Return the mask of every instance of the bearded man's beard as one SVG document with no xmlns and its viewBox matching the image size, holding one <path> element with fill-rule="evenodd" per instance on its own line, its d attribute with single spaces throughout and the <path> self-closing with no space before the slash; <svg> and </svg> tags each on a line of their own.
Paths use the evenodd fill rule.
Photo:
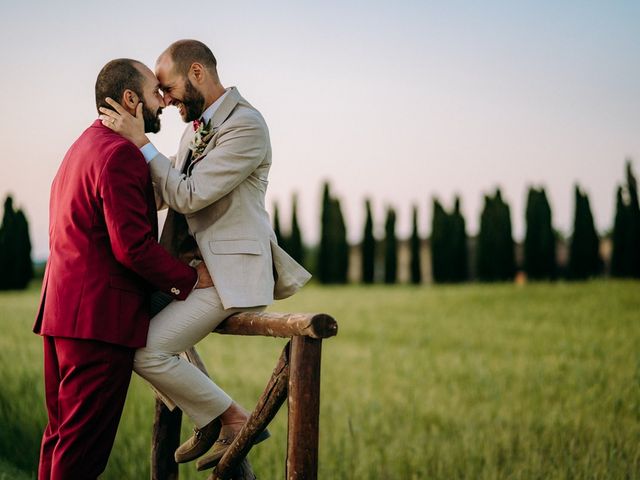
<svg viewBox="0 0 640 480">
<path fill-rule="evenodd" d="M 191 122 L 200 118 L 204 110 L 205 102 L 205 98 L 193 85 L 187 77 L 185 85 L 185 93 L 183 99 L 180 103 L 184 104 L 184 111 L 183 120 L 186 122 Z"/>
<path fill-rule="evenodd" d="M 143 107 L 143 117 L 144 121 L 145 133 L 156 133 L 160 131 L 161 126 L 160 115 L 162 111 L 162 107 L 158 108 L 155 113 L 144 104 Z"/>
</svg>

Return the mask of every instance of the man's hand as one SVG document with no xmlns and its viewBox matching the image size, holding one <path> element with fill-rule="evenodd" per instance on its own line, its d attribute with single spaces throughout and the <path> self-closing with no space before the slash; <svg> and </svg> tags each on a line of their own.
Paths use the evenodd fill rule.
<svg viewBox="0 0 640 480">
<path fill-rule="evenodd" d="M 138 103 L 135 117 L 128 112 L 118 103 L 112 99 L 107 97 L 105 101 L 115 109 L 115 111 L 104 107 L 98 108 L 101 113 L 99 117 L 103 125 L 118 133 L 133 143 L 139 148 L 149 143 L 149 139 L 145 136 L 145 131 L 143 113 L 143 106 L 142 102 Z"/>
<path fill-rule="evenodd" d="M 198 281 L 195 287 L 197 289 L 208 288 L 214 286 L 213 280 L 204 262 L 202 262 L 195 266 L 198 274 Z"/>
</svg>

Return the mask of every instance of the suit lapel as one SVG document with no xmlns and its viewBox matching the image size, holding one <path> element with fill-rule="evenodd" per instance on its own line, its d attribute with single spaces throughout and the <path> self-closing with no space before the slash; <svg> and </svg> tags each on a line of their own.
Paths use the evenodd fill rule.
<svg viewBox="0 0 640 480">
<path fill-rule="evenodd" d="M 191 169 L 201 160 L 205 157 L 207 153 L 215 147 L 216 130 L 223 124 L 238 104 L 242 98 L 239 93 L 236 87 L 231 87 L 220 105 L 215 112 L 211 120 L 213 135 L 202 154 L 196 159 L 192 163 L 189 168 Z"/>
<path fill-rule="evenodd" d="M 228 92 L 220 105 L 215 112 L 212 118 L 212 128 L 214 131 L 221 126 L 242 99 L 236 87 L 230 87 Z M 189 146 L 195 135 L 190 123 L 182 137 L 177 156 L 175 168 L 183 172 L 184 166 L 190 152 Z M 192 162 L 188 169 L 191 169 L 213 148 L 213 138 L 212 138 L 201 156 Z"/>
<path fill-rule="evenodd" d="M 224 98 L 222 102 L 215 112 L 212 118 L 212 128 L 215 129 L 219 128 L 223 122 L 227 119 L 233 110 L 240 101 L 241 97 L 236 87 L 230 87 L 228 92 Z"/>
<path fill-rule="evenodd" d="M 176 161 L 175 168 L 182 171 L 188 156 L 191 151 L 189 148 L 189 146 L 195 134 L 192 126 L 190 122 L 187 126 L 180 143 L 177 155 Z"/>
</svg>

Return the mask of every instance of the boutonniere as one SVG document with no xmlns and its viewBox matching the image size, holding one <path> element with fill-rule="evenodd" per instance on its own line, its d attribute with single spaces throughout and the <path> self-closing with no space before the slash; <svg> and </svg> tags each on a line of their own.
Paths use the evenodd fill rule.
<svg viewBox="0 0 640 480">
<path fill-rule="evenodd" d="M 211 123 L 211 118 L 206 123 L 202 122 L 198 122 L 198 124 L 196 128 L 194 137 L 191 142 L 189 147 L 192 152 L 192 158 L 195 159 L 202 155 L 214 133 Z"/>
</svg>

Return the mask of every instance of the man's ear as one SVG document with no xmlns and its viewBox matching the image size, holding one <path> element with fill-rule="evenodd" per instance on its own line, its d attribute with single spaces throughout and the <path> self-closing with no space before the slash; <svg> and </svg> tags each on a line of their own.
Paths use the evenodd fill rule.
<svg viewBox="0 0 640 480">
<path fill-rule="evenodd" d="M 123 93 L 121 103 L 127 110 L 131 112 L 135 112 L 137 105 L 141 100 L 135 92 L 127 88 Z"/>
<path fill-rule="evenodd" d="M 195 62 L 192 63 L 188 73 L 188 76 L 192 83 L 202 83 L 205 78 L 205 68 L 201 63 Z"/>
</svg>

